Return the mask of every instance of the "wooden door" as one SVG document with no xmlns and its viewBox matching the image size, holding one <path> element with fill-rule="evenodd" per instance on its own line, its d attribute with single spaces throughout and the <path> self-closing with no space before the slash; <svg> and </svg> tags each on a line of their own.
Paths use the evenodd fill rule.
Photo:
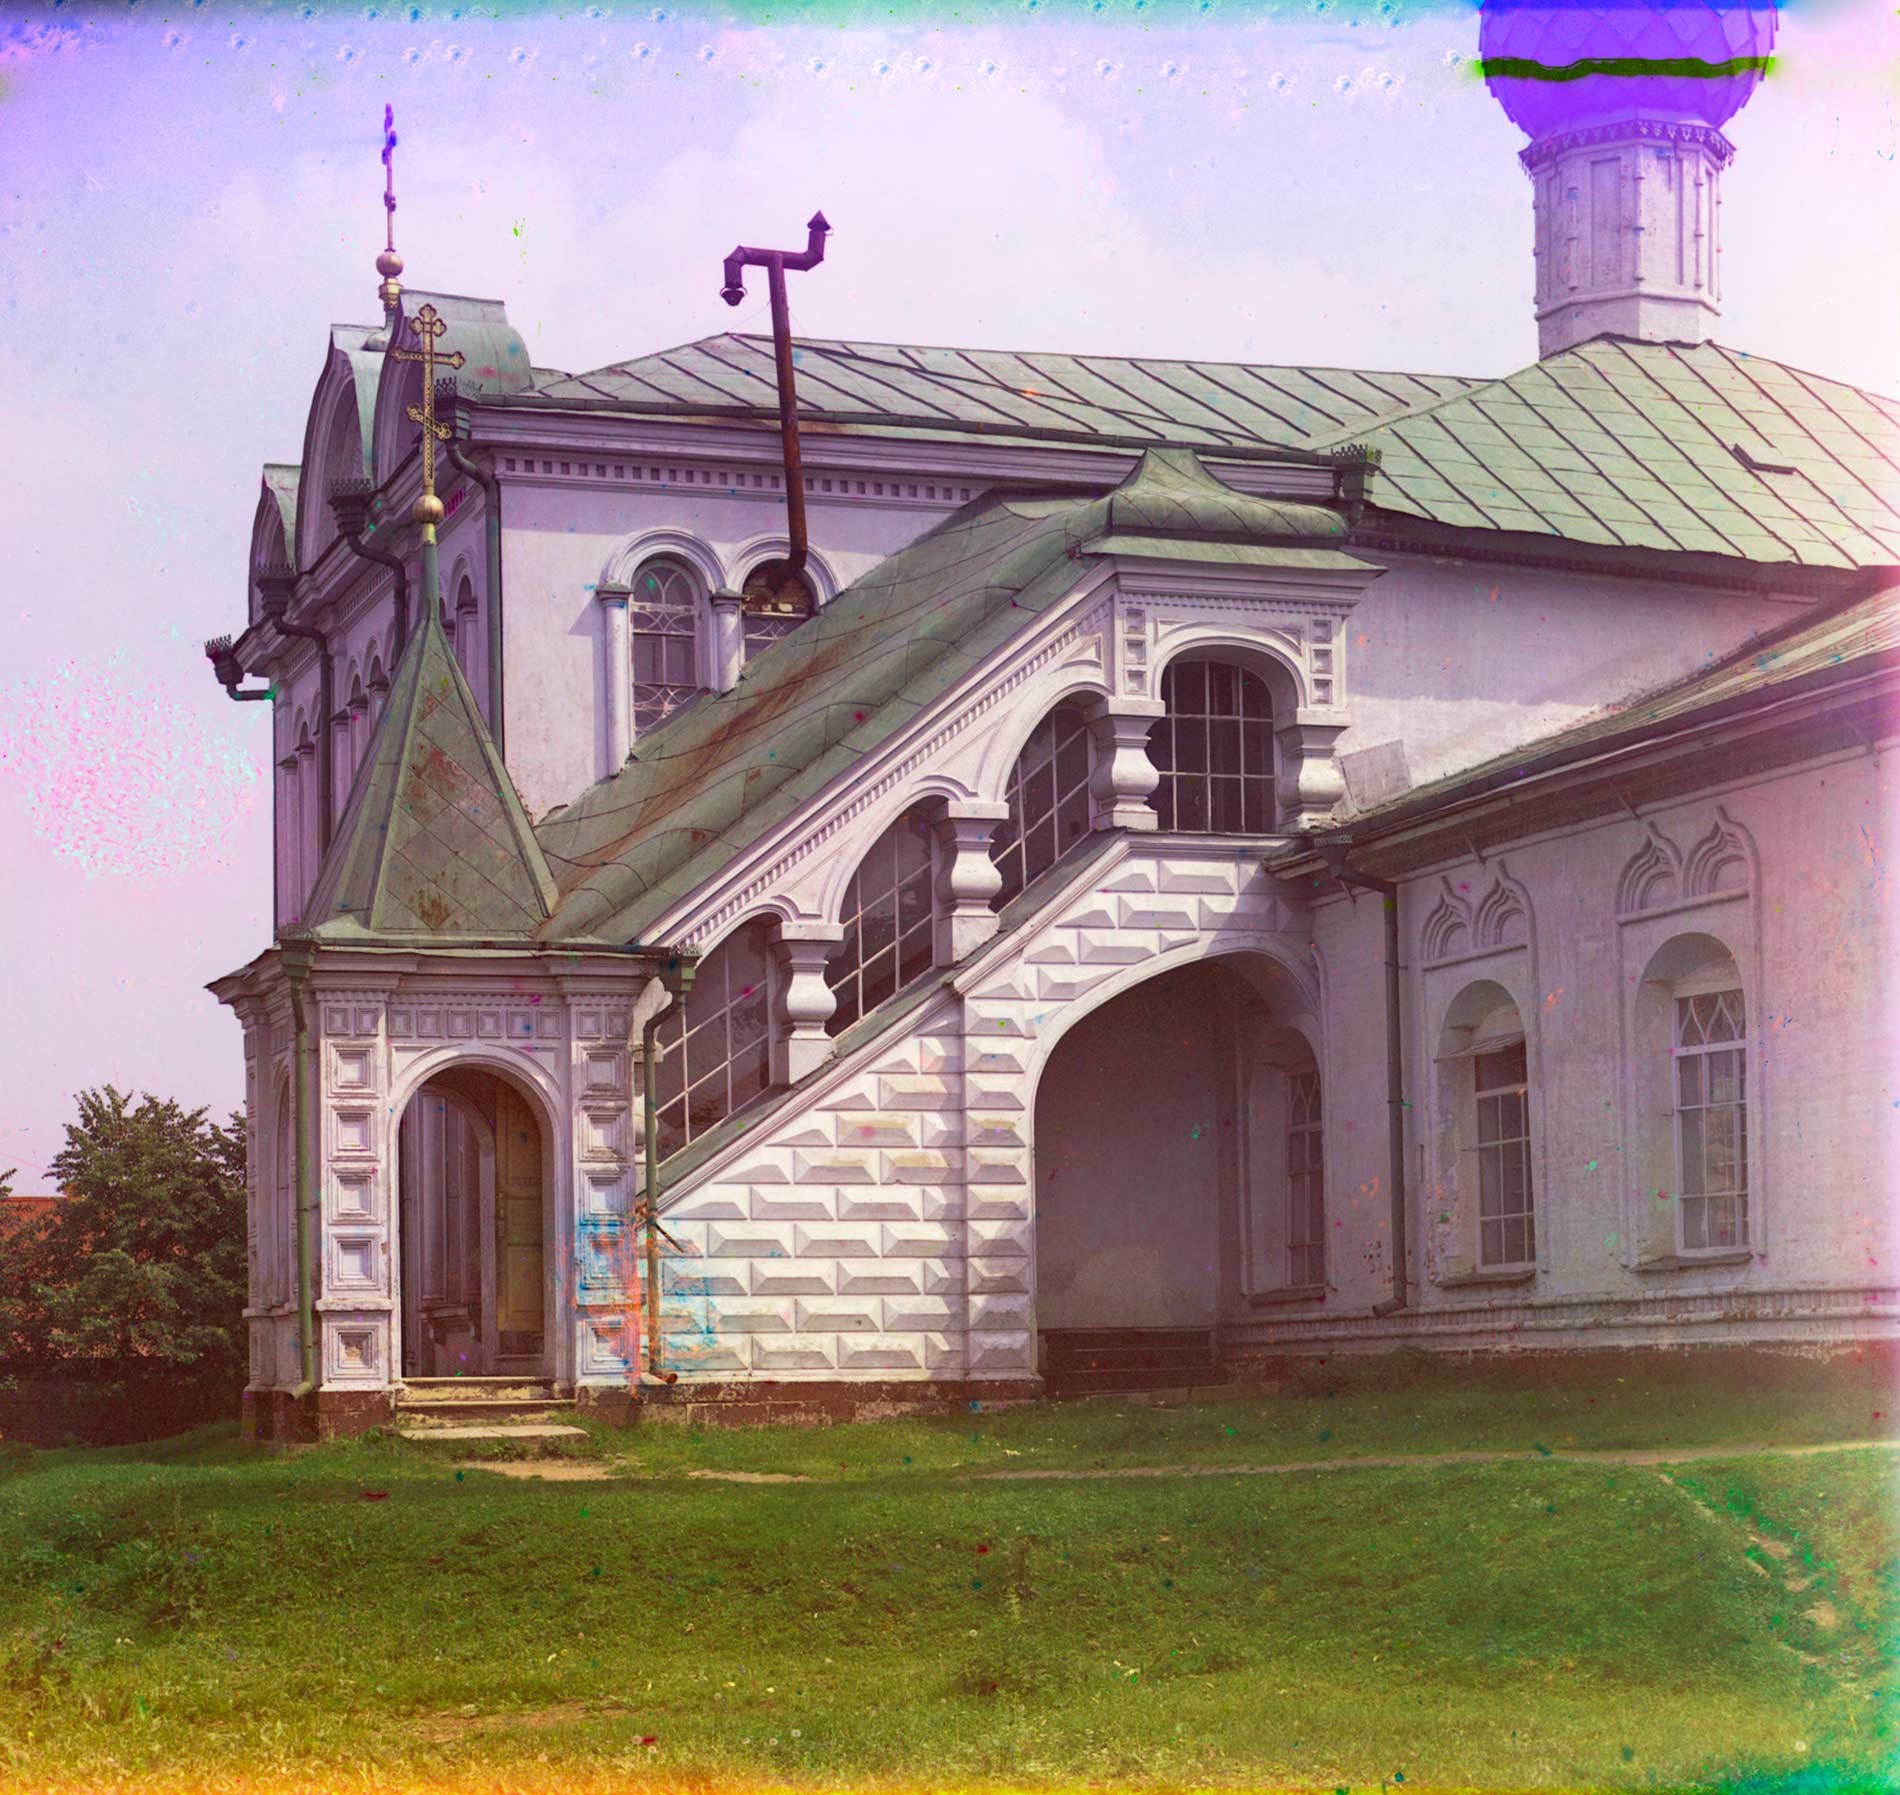
<svg viewBox="0 0 1900 1795">
<path fill-rule="evenodd" d="M 498 1080 L 496 1114 L 497 1327 L 502 1358 L 540 1354 L 544 1343 L 544 1263 L 543 1162 L 538 1126 L 524 1099 Z"/>
</svg>

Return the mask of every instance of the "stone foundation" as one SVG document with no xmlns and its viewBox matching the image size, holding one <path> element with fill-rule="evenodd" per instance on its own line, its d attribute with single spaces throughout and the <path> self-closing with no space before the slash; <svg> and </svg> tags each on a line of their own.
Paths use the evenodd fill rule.
<svg viewBox="0 0 1900 1795">
<path fill-rule="evenodd" d="M 242 1426 L 245 1443 L 279 1446 L 299 1445 L 357 1436 L 393 1422 L 396 1411 L 393 1391 L 320 1391 L 300 1398 L 285 1390 L 246 1390 L 243 1395 Z"/>
<path fill-rule="evenodd" d="M 1007 1380 L 854 1382 L 841 1380 L 782 1382 L 767 1380 L 718 1383 L 684 1382 L 664 1387 L 644 1386 L 628 1394 L 629 1419 L 644 1423 L 701 1426 L 743 1426 L 767 1424 L 817 1425 L 915 1415 L 983 1412 L 1040 1399 L 1045 1394 L 1040 1377 Z M 588 1406 L 589 1391 L 576 1394 Z"/>
</svg>

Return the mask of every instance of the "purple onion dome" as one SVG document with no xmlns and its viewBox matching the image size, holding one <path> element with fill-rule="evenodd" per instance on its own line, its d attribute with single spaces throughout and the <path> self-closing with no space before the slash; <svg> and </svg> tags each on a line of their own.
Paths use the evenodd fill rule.
<svg viewBox="0 0 1900 1795">
<path fill-rule="evenodd" d="M 1771 53 L 1776 27 L 1775 4 L 1724 4 L 1722 0 L 1626 0 L 1622 5 L 1596 0 L 1482 0 L 1479 48 L 1490 90 L 1510 118 L 1533 140 L 1635 112 L 1720 127 L 1746 103 L 1762 76 L 1761 62 Z M 1597 59 L 1627 65 L 1624 69 L 1561 80 L 1493 71 L 1499 62 L 1529 64 L 1552 70 Z M 1642 65 L 1690 62 L 1715 67 L 1753 59 L 1756 66 L 1707 75 L 1662 68 L 1644 73 Z"/>
</svg>

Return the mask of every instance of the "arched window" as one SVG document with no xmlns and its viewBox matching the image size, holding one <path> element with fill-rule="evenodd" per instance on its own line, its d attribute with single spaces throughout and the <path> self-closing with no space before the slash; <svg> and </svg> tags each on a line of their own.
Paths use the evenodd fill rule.
<svg viewBox="0 0 1900 1795">
<path fill-rule="evenodd" d="M 874 843 L 851 878 L 843 903 L 844 940 L 826 964 L 826 981 L 837 998 L 837 1007 L 825 1026 L 830 1035 L 837 1035 L 933 966 L 938 866 L 934 830 L 922 812 L 913 809 L 898 819 Z"/>
<path fill-rule="evenodd" d="M 1316 1066 L 1288 1073 L 1286 1147 L 1289 1284 L 1298 1288 L 1324 1284 L 1324 1160 L 1320 1078 Z"/>
<path fill-rule="evenodd" d="M 635 738 L 656 726 L 700 690 L 697 663 L 699 589 L 695 576 L 682 564 L 668 560 L 654 560 L 642 567 L 634 579 L 628 607 L 633 667 L 633 719 Z"/>
<path fill-rule="evenodd" d="M 1324 1129 L 1320 1072 L 1310 1040 L 1301 1027 L 1277 1020 L 1270 1007 L 1242 1012 L 1236 1033 L 1244 1106 L 1239 1140 L 1245 1284 L 1249 1295 L 1277 1300 L 1291 1293 L 1321 1294 L 1326 1286 Z"/>
<path fill-rule="evenodd" d="M 347 796 L 366 752 L 371 732 L 368 698 L 360 674 L 352 677 L 351 691 L 345 707 L 347 716 L 347 762 L 342 788 Z"/>
<path fill-rule="evenodd" d="M 1270 697 L 1264 680 L 1249 670 L 1221 662 L 1190 659 L 1171 662 L 1163 673 L 1160 694 L 1168 712 L 1150 728 L 1149 755 L 1161 776 L 1152 800 L 1163 830 L 1202 833 L 1267 833 L 1273 826 L 1273 752 Z"/>
<path fill-rule="evenodd" d="M 1673 938 L 1652 956 L 1637 990 L 1632 1021 L 1633 1119 L 1646 1223 L 1642 1237 L 1649 1258 L 1740 1255 L 1750 1246 L 1746 1006 L 1737 962 L 1724 944 L 1703 933 Z"/>
<path fill-rule="evenodd" d="M 817 609 L 816 599 L 810 580 L 803 574 L 792 574 L 786 561 L 774 559 L 759 564 L 747 575 L 742 588 L 744 657 L 747 661 L 806 621 Z"/>
<path fill-rule="evenodd" d="M 665 1017 L 656 1032 L 660 1058 L 654 1071 L 660 1157 L 665 1158 L 689 1144 L 768 1090 L 770 1081 L 771 975 L 767 923 L 761 918 L 730 934 L 699 962 L 690 991 Z"/>
<path fill-rule="evenodd" d="M 1446 1130 L 1443 1183 L 1450 1192 L 1454 1231 L 1450 1255 L 1451 1274 L 1531 1274 L 1537 1257 L 1529 1076 L 1525 1030 L 1516 1004 L 1503 987 L 1488 979 L 1466 987 L 1448 1008 L 1437 1055 L 1441 1124 Z"/>
<path fill-rule="evenodd" d="M 471 578 L 465 574 L 459 584 L 455 602 L 453 622 L 453 649 L 458 666 L 473 690 L 481 694 L 486 669 L 483 663 L 479 608 Z"/>
<path fill-rule="evenodd" d="M 1090 779 L 1094 764 L 1094 748 L 1088 724 L 1078 708 L 1066 704 L 1057 706 L 1035 728 L 1012 769 L 1005 795 L 1010 815 L 994 829 L 990 857 L 1002 873 L 1003 885 L 991 903 L 998 911 L 1091 832 L 1092 818 Z"/>
</svg>

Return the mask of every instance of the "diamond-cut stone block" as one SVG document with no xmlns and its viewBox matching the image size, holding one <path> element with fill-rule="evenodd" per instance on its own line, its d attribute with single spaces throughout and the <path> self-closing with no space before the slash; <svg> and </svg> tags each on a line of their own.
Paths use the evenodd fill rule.
<svg viewBox="0 0 1900 1795">
<path fill-rule="evenodd" d="M 922 1370 L 921 1342 L 910 1338 L 884 1338 L 862 1339 L 844 1336 L 837 1341 L 837 1363 L 840 1371 L 901 1370 Z"/>
<path fill-rule="evenodd" d="M 853 1302 L 828 1302 L 799 1299 L 796 1304 L 797 1331 L 800 1335 L 849 1332 L 877 1333 L 880 1320 L 875 1299 Z"/>
</svg>

